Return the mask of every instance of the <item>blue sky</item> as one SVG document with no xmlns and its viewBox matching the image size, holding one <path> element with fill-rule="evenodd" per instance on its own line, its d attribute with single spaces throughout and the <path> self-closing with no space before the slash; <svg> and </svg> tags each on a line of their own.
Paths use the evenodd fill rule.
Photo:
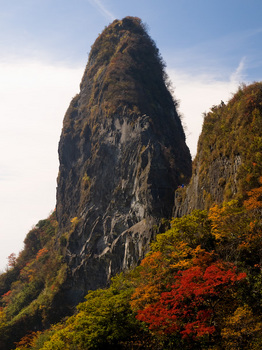
<svg viewBox="0 0 262 350">
<path fill-rule="evenodd" d="M 0 270 L 5 268 L 8 255 L 13 252 L 17 253 L 23 248 L 23 240 L 30 228 L 40 220 L 46 217 L 55 206 L 56 179 L 58 171 L 57 147 L 62 126 L 63 117 L 72 97 L 79 91 L 79 85 L 91 46 L 99 33 L 115 18 L 120 19 L 128 15 L 140 17 L 148 27 L 149 33 L 156 43 L 167 65 L 167 71 L 173 83 L 175 96 L 180 102 L 179 111 L 182 117 L 191 153 L 195 155 L 198 136 L 201 130 L 203 115 L 213 105 L 228 100 L 242 82 L 248 83 L 262 80 L 262 4 L 261 0 L 139 0 L 126 1 L 110 0 L 17 0 L 6 1 L 0 0 L 0 101 L 1 105 L 0 122 L 0 210 L 1 214 L 0 227 Z"/>
</svg>

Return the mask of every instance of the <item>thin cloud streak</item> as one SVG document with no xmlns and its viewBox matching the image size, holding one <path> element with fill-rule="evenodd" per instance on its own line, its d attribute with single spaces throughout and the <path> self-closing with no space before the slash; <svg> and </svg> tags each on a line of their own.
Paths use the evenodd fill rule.
<svg viewBox="0 0 262 350">
<path fill-rule="evenodd" d="M 113 21 L 116 17 L 108 10 L 106 8 L 101 2 L 100 0 L 89 0 L 89 2 L 97 8 L 102 15 L 111 21 Z"/>
<path fill-rule="evenodd" d="M 179 70 L 171 69 L 167 71 L 175 89 L 175 96 L 179 102 L 179 109 L 185 129 L 187 144 L 190 149 L 192 157 L 196 155 L 198 139 L 202 129 L 203 118 L 203 114 L 209 111 L 212 106 L 220 104 L 221 100 L 227 102 L 236 91 L 241 82 L 243 82 L 243 74 L 245 66 L 245 58 L 242 58 L 235 71 L 224 80 L 217 78 L 213 75 L 195 75 Z M 219 72 L 217 72 L 219 77 Z"/>
<path fill-rule="evenodd" d="M 244 79 L 244 71 L 246 59 L 244 56 L 240 61 L 240 62 L 237 68 L 233 73 L 230 78 L 230 81 L 233 82 L 240 84 Z"/>
<path fill-rule="evenodd" d="M 196 75 L 201 71 L 209 74 L 214 73 L 214 75 L 220 74 L 220 79 L 226 79 L 232 70 L 239 58 L 245 56 L 241 61 L 244 63 L 258 60 L 261 55 L 258 49 L 254 48 L 250 49 L 249 44 L 251 38 L 260 34 L 261 32 L 261 28 L 254 30 L 244 30 L 240 32 L 233 32 L 229 34 L 220 36 L 207 40 L 195 42 L 196 44 L 179 49 L 175 51 L 172 49 L 167 53 L 166 60 L 169 66 L 176 67 L 183 70 L 185 66 L 189 67 L 191 74 Z M 224 55 L 220 55 L 222 51 Z M 249 69 L 251 68 L 249 63 Z"/>
</svg>

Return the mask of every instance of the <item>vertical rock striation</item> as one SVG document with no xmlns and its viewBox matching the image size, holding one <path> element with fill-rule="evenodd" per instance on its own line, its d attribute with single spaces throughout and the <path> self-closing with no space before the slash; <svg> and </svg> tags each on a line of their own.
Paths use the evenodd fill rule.
<svg viewBox="0 0 262 350">
<path fill-rule="evenodd" d="M 158 224 L 161 218 L 171 216 L 174 202 L 174 192 L 178 185 L 189 180 L 191 173 L 191 156 L 185 142 L 185 137 L 181 122 L 176 110 L 176 105 L 168 89 L 163 64 L 156 47 L 138 18 L 128 17 L 121 20 L 116 20 L 103 31 L 92 47 L 80 87 L 80 92 L 72 101 L 65 116 L 59 147 L 60 165 L 57 192 L 57 216 L 59 224 L 59 243 L 63 248 L 71 272 L 67 282 L 68 292 L 76 303 L 88 290 L 105 286 L 112 275 L 138 264 L 148 250 L 149 243 L 153 236 L 153 225 Z"/>
</svg>

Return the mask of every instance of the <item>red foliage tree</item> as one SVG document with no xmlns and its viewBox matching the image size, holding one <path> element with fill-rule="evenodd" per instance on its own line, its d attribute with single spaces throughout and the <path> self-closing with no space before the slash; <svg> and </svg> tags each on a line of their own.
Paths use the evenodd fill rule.
<svg viewBox="0 0 262 350">
<path fill-rule="evenodd" d="M 174 276 L 175 280 L 173 285 L 170 286 L 170 291 L 162 293 L 159 301 L 146 307 L 138 312 L 137 319 L 148 323 L 151 330 L 164 334 L 180 333 L 183 338 L 199 338 L 205 335 L 213 334 L 216 331 L 214 322 L 217 308 L 221 307 L 220 303 L 230 291 L 236 283 L 246 277 L 245 273 L 237 273 L 235 267 L 229 264 L 223 265 L 222 263 L 216 262 L 207 267 L 193 266 L 184 271 L 180 271 Z"/>
<path fill-rule="evenodd" d="M 11 300 L 12 292 L 10 289 L 9 291 L 2 295 L 2 302 L 3 300 L 6 305 L 7 305 L 9 304 Z"/>
</svg>

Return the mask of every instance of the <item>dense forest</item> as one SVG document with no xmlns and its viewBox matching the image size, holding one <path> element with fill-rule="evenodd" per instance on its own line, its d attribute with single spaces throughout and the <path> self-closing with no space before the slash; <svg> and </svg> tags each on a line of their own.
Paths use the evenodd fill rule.
<svg viewBox="0 0 262 350">
<path fill-rule="evenodd" d="M 71 316 L 58 323 L 51 324 L 46 330 L 31 331 L 16 343 L 16 349 L 53 349 L 180 349 L 262 349 L 262 321 L 261 317 L 262 279 L 261 267 L 262 251 L 262 222 L 261 218 L 262 204 L 261 198 L 262 186 L 249 190 L 242 204 L 236 200 L 212 206 L 209 211 L 194 210 L 191 214 L 162 223 L 170 227 L 163 233 L 158 234 L 155 241 L 151 245 L 151 250 L 138 267 L 113 278 L 110 287 L 88 292 L 84 302 L 77 305 L 77 311 Z M 50 245 L 42 247 L 39 241 L 38 251 L 31 255 L 26 265 L 22 267 L 25 257 L 21 255 L 18 259 L 10 260 L 10 270 L 1 276 L 1 282 L 9 283 L 10 288 L 2 297 L 1 322 L 1 334 L 8 335 L 16 323 L 21 327 L 29 313 L 35 313 L 35 323 L 40 314 L 45 317 L 55 312 L 52 297 L 58 288 L 63 269 L 59 257 L 54 254 Z M 42 238 L 56 225 L 52 217 L 40 223 L 36 229 L 45 231 Z M 15 275 L 17 280 L 10 284 Z"/>
</svg>

